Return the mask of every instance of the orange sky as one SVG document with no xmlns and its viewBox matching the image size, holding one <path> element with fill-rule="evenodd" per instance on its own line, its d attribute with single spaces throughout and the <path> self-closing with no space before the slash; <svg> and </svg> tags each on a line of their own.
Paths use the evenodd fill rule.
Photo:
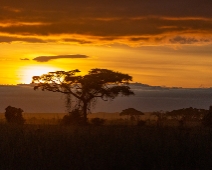
<svg viewBox="0 0 212 170">
<path fill-rule="evenodd" d="M 133 81 L 153 85 L 165 86 L 192 87 L 212 87 L 212 73 L 211 69 L 212 63 L 212 12 L 209 7 L 212 6 L 212 1 L 208 0 L 204 1 L 182 0 L 175 1 L 159 0 L 132 0 L 134 1 L 122 0 L 113 1 L 109 0 L 93 0 L 89 1 L 81 0 L 74 2 L 67 0 L 53 0 L 49 1 L 37 0 L 23 0 L 19 1 L 13 0 L 2 0 L 0 8 L 0 73 L 0 84 L 6 84 L 29 83 L 32 76 L 41 74 L 50 71 L 80 69 L 84 75 L 89 70 L 93 68 L 105 68 L 129 74 L 133 76 Z"/>
</svg>

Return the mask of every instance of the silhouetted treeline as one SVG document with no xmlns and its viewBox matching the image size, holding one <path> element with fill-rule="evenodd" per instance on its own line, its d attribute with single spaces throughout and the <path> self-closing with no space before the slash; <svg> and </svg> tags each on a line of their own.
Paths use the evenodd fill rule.
<svg viewBox="0 0 212 170">
<path fill-rule="evenodd" d="M 208 110 L 203 109 L 199 109 L 190 107 L 189 108 L 185 108 L 171 111 L 167 112 L 166 111 L 166 116 L 170 117 L 170 118 L 178 120 L 182 119 L 189 120 L 199 120 L 203 119 L 204 115 L 208 113 Z"/>
</svg>

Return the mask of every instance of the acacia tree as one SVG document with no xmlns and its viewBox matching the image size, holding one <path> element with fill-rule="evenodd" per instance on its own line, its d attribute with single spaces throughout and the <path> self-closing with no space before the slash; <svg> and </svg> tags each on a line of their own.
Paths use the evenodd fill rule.
<svg viewBox="0 0 212 170">
<path fill-rule="evenodd" d="M 135 120 L 139 121 L 140 116 L 143 115 L 144 115 L 144 113 L 133 108 L 129 108 L 124 110 L 118 115 L 123 116 L 127 116 L 125 115 L 130 116 L 131 121 L 132 120 Z"/>
<path fill-rule="evenodd" d="M 87 110 L 89 109 L 92 102 L 96 101 L 97 98 L 101 98 L 103 100 L 113 99 L 120 94 L 124 96 L 127 96 L 135 94 L 130 89 L 128 85 L 130 80 L 132 82 L 132 77 L 127 74 L 125 74 L 106 69 L 101 69 L 95 68 L 97 69 L 91 69 L 88 74 L 83 76 L 77 75 L 80 71 L 78 69 L 69 71 L 62 71 L 50 72 L 46 74 L 39 76 L 33 76 L 33 80 L 32 83 L 35 83 L 34 90 L 39 89 L 46 90 L 54 92 L 58 92 L 70 95 L 72 97 L 69 99 L 76 99 L 77 103 L 76 107 L 73 109 L 79 109 L 82 113 L 83 118 L 85 123 L 87 120 Z"/>
</svg>

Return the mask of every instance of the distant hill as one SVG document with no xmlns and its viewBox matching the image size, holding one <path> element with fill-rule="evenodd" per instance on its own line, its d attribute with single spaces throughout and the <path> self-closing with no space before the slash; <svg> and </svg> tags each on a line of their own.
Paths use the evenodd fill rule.
<svg viewBox="0 0 212 170">
<path fill-rule="evenodd" d="M 130 86 L 135 93 L 135 96 L 125 97 L 118 97 L 113 100 L 105 102 L 105 101 L 98 100 L 96 106 L 90 110 L 94 113 L 99 112 L 107 112 L 109 113 L 120 112 L 125 109 L 130 108 L 134 108 L 143 112 L 148 112 L 164 110 L 165 111 L 169 111 L 178 109 L 191 107 L 196 108 L 208 109 L 211 104 L 212 106 L 212 88 L 187 88 L 169 87 L 151 86 L 146 84 L 138 83 L 132 83 Z M 0 85 L 0 112 L 3 113 L 5 108 L 10 105 L 15 107 L 19 107 L 23 109 L 26 113 L 66 113 L 65 102 L 64 104 L 65 95 L 60 93 L 56 93 L 45 91 L 38 90 L 36 91 L 33 90 L 33 85 L 23 84 L 17 85 Z"/>
</svg>

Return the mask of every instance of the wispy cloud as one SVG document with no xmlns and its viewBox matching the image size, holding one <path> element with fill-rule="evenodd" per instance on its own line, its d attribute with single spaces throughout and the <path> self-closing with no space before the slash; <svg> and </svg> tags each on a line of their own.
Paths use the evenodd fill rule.
<svg viewBox="0 0 212 170">
<path fill-rule="evenodd" d="M 177 36 L 171 39 L 170 40 L 171 43 L 176 44 L 188 44 L 203 43 L 207 43 L 211 41 L 211 39 L 204 38 L 198 39 L 194 37 L 189 37 Z"/>
<path fill-rule="evenodd" d="M 20 42 L 35 43 L 46 43 L 47 41 L 37 38 L 29 37 L 25 37 L 21 36 L 23 37 L 11 36 L 7 36 L 3 35 L 5 36 L 0 36 L 0 43 L 5 43 Z"/>
<path fill-rule="evenodd" d="M 25 61 L 29 61 L 31 59 L 25 58 L 20 58 L 20 60 Z"/>
<path fill-rule="evenodd" d="M 60 59 L 71 59 L 84 58 L 88 58 L 88 56 L 84 55 L 80 55 L 76 54 L 78 55 L 64 55 L 50 56 L 40 56 L 33 59 L 34 60 L 38 62 L 47 62 L 51 60 Z"/>
</svg>

